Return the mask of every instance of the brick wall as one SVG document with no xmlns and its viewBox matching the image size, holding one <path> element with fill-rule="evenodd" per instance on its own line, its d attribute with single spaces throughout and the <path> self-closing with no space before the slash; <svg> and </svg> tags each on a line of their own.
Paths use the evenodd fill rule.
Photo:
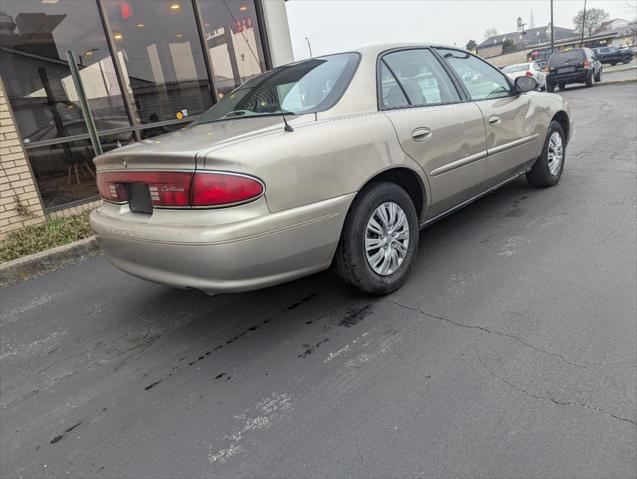
<svg viewBox="0 0 637 479">
<path fill-rule="evenodd" d="M 32 224 L 42 223 L 46 221 L 31 169 L 17 132 L 15 122 L 9 107 L 8 101 L 4 92 L 4 87 L 0 78 L 0 239 L 13 230 Z"/>
</svg>

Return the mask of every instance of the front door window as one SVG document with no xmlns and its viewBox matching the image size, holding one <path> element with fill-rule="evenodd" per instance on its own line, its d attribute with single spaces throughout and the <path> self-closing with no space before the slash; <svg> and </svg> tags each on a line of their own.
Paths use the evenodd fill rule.
<svg viewBox="0 0 637 479">
<path fill-rule="evenodd" d="M 448 49 L 438 49 L 438 52 L 445 58 L 448 63 L 454 70 L 466 88 L 472 100 L 479 100 L 505 97 L 511 95 L 511 88 L 509 83 L 504 75 L 494 67 L 475 56 L 463 51 Z"/>
</svg>

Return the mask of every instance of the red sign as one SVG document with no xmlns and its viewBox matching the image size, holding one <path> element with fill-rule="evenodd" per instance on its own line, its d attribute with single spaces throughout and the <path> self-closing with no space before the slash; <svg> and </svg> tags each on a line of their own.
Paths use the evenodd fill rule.
<svg viewBox="0 0 637 479">
<path fill-rule="evenodd" d="M 120 10 L 122 18 L 125 20 L 133 16 L 133 12 L 129 2 L 121 2 L 120 5 Z"/>
<path fill-rule="evenodd" d="M 237 34 L 252 28 L 251 19 L 252 18 L 248 16 L 237 20 L 233 23 L 233 33 Z"/>
</svg>

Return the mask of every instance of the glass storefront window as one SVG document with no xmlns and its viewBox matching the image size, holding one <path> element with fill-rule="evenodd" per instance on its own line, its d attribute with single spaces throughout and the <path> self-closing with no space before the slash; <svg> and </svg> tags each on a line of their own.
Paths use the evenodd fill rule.
<svg viewBox="0 0 637 479">
<path fill-rule="evenodd" d="M 255 8 L 254 0 L 200 0 L 199 4 L 204 24 L 204 35 L 212 66 L 215 87 L 220 98 L 241 84 L 266 70 Z"/>
<path fill-rule="evenodd" d="M 147 123 L 181 119 L 204 112 L 213 104 L 199 35 L 191 1 L 187 0 L 105 0 L 103 3 L 120 61 L 140 122 Z"/>
<path fill-rule="evenodd" d="M 95 168 L 92 161 L 95 155 L 89 139 L 71 142 L 64 142 L 47 146 L 28 148 L 27 152 L 45 208 L 49 209 L 77 201 L 97 196 L 98 192 L 95 181 Z M 122 146 L 133 141 L 133 136 L 131 132 L 102 136 L 101 138 L 102 148 L 106 151 Z"/>
<path fill-rule="evenodd" d="M 219 98 L 266 69 L 254 0 L 95 0 L 0 0 L 0 75 L 46 208 L 61 208 L 66 204 L 89 199 L 97 195 L 93 160 L 94 154 L 67 59 L 68 49 L 74 53 L 82 82 L 104 151 L 132 142 L 135 137 L 145 139 L 182 128 L 213 105 L 214 95 L 210 88 L 213 83 Z M 214 77 L 209 79 L 206 64 L 211 67 Z M 195 17 L 195 4 L 201 17 Z M 111 36 L 108 41 L 104 26 Z"/>
<path fill-rule="evenodd" d="M 66 50 L 73 50 L 78 60 L 78 65 L 90 108 L 100 131 L 130 126 L 100 19 L 96 3 L 89 1 L 63 0 L 52 2 L 44 2 L 40 0 L 3 0 L 0 5 L 3 14 L 0 18 L 0 70 L 17 123 L 25 144 L 88 133 L 79 106 L 78 98 L 67 62 Z"/>
</svg>

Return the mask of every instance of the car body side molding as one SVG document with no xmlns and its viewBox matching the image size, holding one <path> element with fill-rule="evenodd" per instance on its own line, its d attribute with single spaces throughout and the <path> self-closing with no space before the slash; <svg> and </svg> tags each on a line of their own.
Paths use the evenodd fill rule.
<svg viewBox="0 0 637 479">
<path fill-rule="evenodd" d="M 533 134 L 508 143 L 504 144 L 488 149 L 488 155 L 496 154 L 509 149 L 528 143 L 537 139 L 541 135 L 537 134 Z"/>
<path fill-rule="evenodd" d="M 430 176 L 436 176 L 466 165 L 474 162 L 484 158 L 488 155 L 486 150 L 472 155 L 470 155 L 460 159 L 444 165 L 431 171 Z"/>
</svg>

